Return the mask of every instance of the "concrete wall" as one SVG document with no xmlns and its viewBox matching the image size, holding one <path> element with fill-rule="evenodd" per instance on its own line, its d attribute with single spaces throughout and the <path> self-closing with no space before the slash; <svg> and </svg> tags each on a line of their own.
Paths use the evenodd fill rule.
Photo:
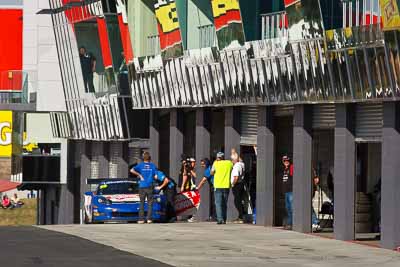
<svg viewBox="0 0 400 267">
<path fill-rule="evenodd" d="M 368 145 L 368 164 L 367 169 L 368 167 L 367 174 L 367 192 L 365 193 L 373 193 L 375 185 L 376 185 L 381 177 L 382 155 L 382 147 L 381 143 L 374 143 Z"/>
<path fill-rule="evenodd" d="M 213 24 L 213 18 L 211 6 L 211 2 L 207 0 L 187 0 L 187 21 L 185 26 L 181 24 L 183 39 L 187 40 L 185 44 L 185 49 L 193 49 L 200 48 L 200 32 L 198 28 L 199 26 L 203 26 Z"/>
<path fill-rule="evenodd" d="M 11 176 L 11 158 L 0 158 L 0 180 L 9 180 Z"/>
<path fill-rule="evenodd" d="M 48 113 L 26 113 L 26 125 L 27 141 L 33 143 L 60 143 L 62 139 L 54 138 L 53 139 L 51 127 L 50 116 Z"/>
<path fill-rule="evenodd" d="M 138 0 L 128 0 L 128 21 L 131 37 L 133 48 L 134 56 L 139 57 L 147 55 L 147 37 L 150 35 L 158 35 L 157 25 L 154 12 L 150 7 L 150 1 Z"/>
<path fill-rule="evenodd" d="M 49 8 L 49 2 L 46 0 L 28 0 L 24 2 L 24 30 L 23 53 L 23 69 L 28 72 L 29 78 L 29 92 L 36 92 L 37 111 L 66 111 L 65 102 L 62 85 L 57 49 L 50 15 L 37 15 L 36 13 L 40 10 Z"/>
</svg>

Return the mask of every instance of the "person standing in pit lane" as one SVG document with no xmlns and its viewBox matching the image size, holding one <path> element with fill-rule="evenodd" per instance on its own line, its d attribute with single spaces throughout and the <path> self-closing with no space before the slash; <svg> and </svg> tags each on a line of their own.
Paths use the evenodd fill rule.
<svg viewBox="0 0 400 267">
<path fill-rule="evenodd" d="M 148 204 L 147 223 L 152 223 L 152 217 L 153 195 L 153 180 L 156 174 L 157 169 L 154 163 L 151 162 L 151 157 L 149 152 L 144 152 L 143 157 L 143 161 L 132 168 L 130 172 L 134 175 L 140 178 L 139 187 L 140 202 L 139 219 L 138 223 L 141 224 L 145 223 L 144 218 L 144 204 L 147 197 Z"/>
<path fill-rule="evenodd" d="M 158 170 L 154 178 L 158 184 L 159 185 L 154 188 L 158 191 L 163 190 L 167 200 L 166 208 L 167 218 L 168 222 L 172 222 L 176 221 L 176 215 L 174 205 L 174 201 L 177 190 L 176 189 L 176 182 L 171 178 L 163 173 L 162 171 Z"/>
</svg>

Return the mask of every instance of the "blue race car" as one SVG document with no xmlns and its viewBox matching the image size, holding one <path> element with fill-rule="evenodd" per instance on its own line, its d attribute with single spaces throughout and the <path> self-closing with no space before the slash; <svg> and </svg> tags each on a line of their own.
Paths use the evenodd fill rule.
<svg viewBox="0 0 400 267">
<path fill-rule="evenodd" d="M 97 189 L 93 192 L 85 192 L 84 211 L 84 223 L 91 223 L 116 222 L 121 222 L 125 221 L 130 222 L 135 222 L 146 218 L 139 218 L 140 199 L 139 196 L 139 184 L 137 180 L 121 179 L 106 179 L 99 182 Z M 166 220 L 166 198 L 163 194 L 158 193 L 154 195 L 152 221 L 165 222 Z M 148 207 L 146 201 L 144 206 L 145 216 L 146 217 Z"/>
</svg>

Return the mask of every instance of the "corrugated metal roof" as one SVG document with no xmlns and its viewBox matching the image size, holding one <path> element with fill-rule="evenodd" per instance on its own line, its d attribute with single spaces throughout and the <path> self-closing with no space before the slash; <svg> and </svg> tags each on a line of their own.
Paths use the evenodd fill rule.
<svg viewBox="0 0 400 267">
<path fill-rule="evenodd" d="M 0 191 L 1 193 L 4 192 L 12 190 L 17 188 L 18 185 L 20 185 L 20 183 L 10 182 L 12 181 L 6 180 L 0 180 Z"/>
</svg>

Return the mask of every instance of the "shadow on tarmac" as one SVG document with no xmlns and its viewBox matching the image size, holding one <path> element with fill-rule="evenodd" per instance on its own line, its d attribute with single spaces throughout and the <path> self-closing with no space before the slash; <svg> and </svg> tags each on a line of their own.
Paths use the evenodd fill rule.
<svg viewBox="0 0 400 267">
<path fill-rule="evenodd" d="M 0 248 L 0 266 L 20 267 L 51 267 L 63 267 L 70 266 L 76 267 L 80 266 L 91 267 L 128 266 L 145 267 L 149 266 L 156 267 L 165 267 L 169 265 L 143 257 L 118 250 L 112 247 L 95 243 L 91 241 L 76 237 L 33 227 L 0 227 L 0 239 L 2 244 Z M 154 253 L 160 253 L 155 250 Z"/>
</svg>

